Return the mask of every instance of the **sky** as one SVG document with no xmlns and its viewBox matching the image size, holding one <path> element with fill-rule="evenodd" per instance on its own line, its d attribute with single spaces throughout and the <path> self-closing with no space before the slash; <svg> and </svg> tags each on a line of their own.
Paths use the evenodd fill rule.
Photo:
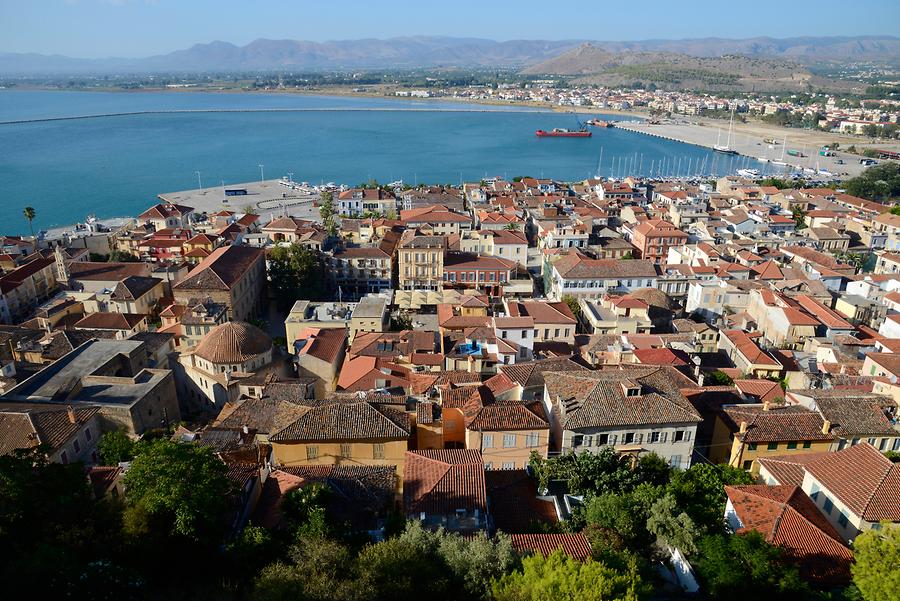
<svg viewBox="0 0 900 601">
<path fill-rule="evenodd" d="M 326 0 L 0 0 L 0 52 L 32 52 L 90 58 L 111 57 L 139 57 L 161 54 L 216 40 L 243 45 L 259 38 L 321 41 L 366 38 L 386 38 L 409 35 L 437 35 L 497 39 L 586 39 L 606 41 L 716 37 L 730 38 L 900 34 L 900 0 L 755 0 L 750 2 L 646 0 L 635 2 L 603 0 Z"/>
</svg>

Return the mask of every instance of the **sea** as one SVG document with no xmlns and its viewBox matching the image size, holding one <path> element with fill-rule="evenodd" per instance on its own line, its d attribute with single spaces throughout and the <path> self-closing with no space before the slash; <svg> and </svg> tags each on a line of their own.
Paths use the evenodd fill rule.
<svg viewBox="0 0 900 601">
<path fill-rule="evenodd" d="M 279 178 L 291 173 L 294 181 L 356 185 L 367 181 L 454 184 L 486 178 L 526 176 L 578 180 L 597 175 L 653 174 L 686 175 L 702 171 L 708 175 L 732 173 L 742 158 L 723 156 L 705 148 L 616 129 L 593 129 L 593 138 L 537 138 L 534 130 L 578 127 L 574 114 L 517 106 L 482 105 L 449 101 L 300 95 L 283 93 L 135 92 L 48 91 L 0 89 L 0 234 L 25 234 L 30 230 L 21 210 L 28 205 L 36 209 L 35 230 L 67 226 L 93 215 L 102 218 L 134 216 L 157 201 L 156 194 L 194 188 L 203 187 Z M 632 119 L 618 115 L 591 114 L 579 118 Z"/>
</svg>

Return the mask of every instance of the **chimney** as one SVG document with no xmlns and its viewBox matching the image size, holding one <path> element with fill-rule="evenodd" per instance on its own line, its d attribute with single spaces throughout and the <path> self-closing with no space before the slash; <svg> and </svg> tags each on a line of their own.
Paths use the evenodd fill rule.
<svg viewBox="0 0 900 601">
<path fill-rule="evenodd" d="M 746 433 L 748 428 L 748 424 L 745 420 L 740 423 L 740 428 L 739 432 L 742 434 Z"/>
<path fill-rule="evenodd" d="M 244 435 L 247 435 L 249 432 L 248 426 L 247 425 L 243 425 L 242 430 Z"/>
<path fill-rule="evenodd" d="M 73 408 L 71 405 L 67 405 L 66 409 L 70 423 L 75 424 L 77 420 L 76 419 L 75 413 Z"/>
<path fill-rule="evenodd" d="M 763 404 L 763 410 L 765 411 L 769 411 L 771 407 L 771 405 L 769 401 L 765 401 Z"/>
<path fill-rule="evenodd" d="M 831 421 L 827 419 L 823 421 L 822 429 L 822 433 L 826 435 L 830 433 L 831 425 Z"/>
</svg>

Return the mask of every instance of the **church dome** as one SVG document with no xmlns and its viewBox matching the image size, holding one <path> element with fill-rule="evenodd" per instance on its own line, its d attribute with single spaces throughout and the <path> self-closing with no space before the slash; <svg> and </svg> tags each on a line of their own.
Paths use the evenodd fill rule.
<svg viewBox="0 0 900 601">
<path fill-rule="evenodd" d="M 234 364 L 243 363 L 272 350 L 272 340 L 267 334 L 258 328 L 246 322 L 237 321 L 221 324 L 212 329 L 208 335 L 198 344 L 194 351 L 195 355 L 212 363 L 219 364 Z"/>
</svg>

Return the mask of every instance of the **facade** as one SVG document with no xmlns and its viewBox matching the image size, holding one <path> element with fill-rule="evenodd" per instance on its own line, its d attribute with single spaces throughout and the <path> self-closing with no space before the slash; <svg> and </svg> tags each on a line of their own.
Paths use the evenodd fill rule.
<svg viewBox="0 0 900 601">
<path fill-rule="evenodd" d="M 444 277 L 444 255 L 447 245 L 446 238 L 442 236 L 424 235 L 412 230 L 406 230 L 401 237 L 398 249 L 398 289 L 403 290 L 438 290 L 443 287 Z"/>
<path fill-rule="evenodd" d="M 30 449 L 46 444 L 48 461 L 64 464 L 81 462 L 89 465 L 97 461 L 96 445 L 102 433 L 99 415 L 99 408 L 92 406 L 75 407 L 46 403 L 37 403 L 31 408 L 7 408 L 0 402 L 0 454 L 9 454 L 18 449 Z"/>
<path fill-rule="evenodd" d="M 228 318 L 241 321 L 256 315 L 260 310 L 265 289 L 265 270 L 264 251 L 251 247 L 230 245 L 218 248 L 189 272 L 185 278 L 172 287 L 176 302 L 187 304 L 193 299 L 209 299 L 225 306 Z"/>
<path fill-rule="evenodd" d="M 655 219 L 645 221 L 634 228 L 631 242 L 638 250 L 639 258 L 646 259 L 658 264 L 666 262 L 670 248 L 680 246 L 686 242 L 688 238 L 687 234 L 668 221 Z"/>
<path fill-rule="evenodd" d="M 545 286 L 548 299 L 561 300 L 563 296 L 588 297 L 596 298 L 610 292 L 629 292 L 642 288 L 655 287 L 658 276 L 658 269 L 651 261 L 640 260 L 588 259 L 576 254 L 570 254 L 550 264 L 545 264 Z"/>
<path fill-rule="evenodd" d="M 695 387 L 694 383 L 672 367 L 630 366 L 621 365 L 618 369 L 569 373 L 563 372 L 548 372 L 544 374 L 545 381 L 544 406 L 551 423 L 551 449 L 560 452 L 595 452 L 610 446 L 618 452 L 640 454 L 654 452 L 670 463 L 673 467 L 685 469 L 691 464 L 697 427 L 702 418 L 679 390 L 684 387 Z"/>
</svg>

